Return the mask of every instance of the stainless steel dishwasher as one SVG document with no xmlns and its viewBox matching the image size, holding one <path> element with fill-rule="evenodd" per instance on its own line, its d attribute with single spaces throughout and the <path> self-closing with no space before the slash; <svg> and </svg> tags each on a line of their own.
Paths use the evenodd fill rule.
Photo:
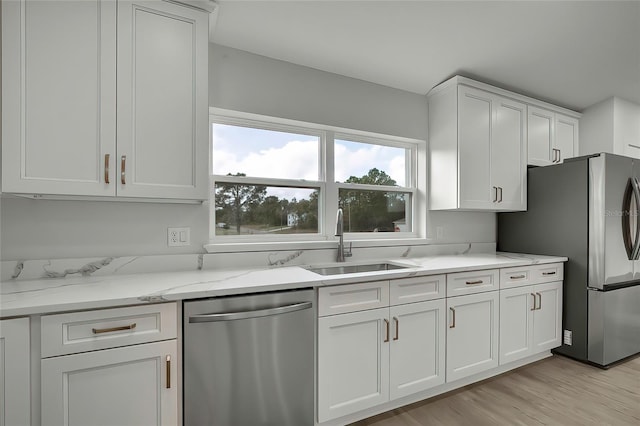
<svg viewBox="0 0 640 426">
<path fill-rule="evenodd" d="M 187 301 L 183 304 L 184 426 L 301 426 L 314 424 L 314 290 L 306 289 Z"/>
</svg>

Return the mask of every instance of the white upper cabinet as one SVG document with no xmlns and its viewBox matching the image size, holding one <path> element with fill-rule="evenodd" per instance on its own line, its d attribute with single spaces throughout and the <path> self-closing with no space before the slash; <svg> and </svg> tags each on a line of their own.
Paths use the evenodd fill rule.
<svg viewBox="0 0 640 426">
<path fill-rule="evenodd" d="M 206 13 L 166 2 L 150 1 L 118 1 L 118 51 L 117 128 L 119 177 L 118 181 L 118 195 L 132 197 L 208 199 L 208 62 L 208 17 Z"/>
<path fill-rule="evenodd" d="M 579 119 L 557 113 L 555 115 L 555 140 L 554 145 L 557 150 L 557 162 L 559 163 L 564 161 L 565 159 L 577 156 L 579 140 Z"/>
<path fill-rule="evenodd" d="M 604 152 L 640 158 L 640 105 L 618 97 L 612 97 L 586 108 L 580 120 L 581 135 L 579 155 L 585 155 Z"/>
<path fill-rule="evenodd" d="M 526 209 L 526 104 L 485 90 L 460 84 L 455 80 L 451 80 L 429 94 L 430 210 L 476 210 L 509 211 Z"/>
<path fill-rule="evenodd" d="M 115 158 L 116 103 L 116 1 L 16 1 L 2 1 L 2 192 L 83 195 L 115 195 L 115 175 L 110 186 L 105 181 L 105 158 Z"/>
<path fill-rule="evenodd" d="M 2 191 L 14 193 L 56 195 L 109 196 L 167 199 L 199 200 L 208 199 L 208 12 L 163 1 L 139 1 L 90 0 L 78 2 L 16 0 L 2 3 L 2 111 Z"/>
<path fill-rule="evenodd" d="M 562 163 L 566 158 L 570 158 L 575 156 L 577 152 L 578 142 L 578 119 L 574 117 L 549 110 L 532 106 L 528 106 L 528 123 L 527 127 L 528 139 L 528 164 L 540 166 Z"/>
</svg>

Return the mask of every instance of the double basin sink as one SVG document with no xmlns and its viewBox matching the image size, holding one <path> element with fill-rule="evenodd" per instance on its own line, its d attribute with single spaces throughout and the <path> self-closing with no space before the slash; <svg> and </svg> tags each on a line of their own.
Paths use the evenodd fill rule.
<svg viewBox="0 0 640 426">
<path fill-rule="evenodd" d="M 329 266 L 307 267 L 306 269 L 317 274 L 325 276 L 336 275 L 370 272 L 376 272 L 410 268 L 411 266 L 395 264 L 396 263 L 381 262 L 383 263 L 352 264 Z"/>
</svg>

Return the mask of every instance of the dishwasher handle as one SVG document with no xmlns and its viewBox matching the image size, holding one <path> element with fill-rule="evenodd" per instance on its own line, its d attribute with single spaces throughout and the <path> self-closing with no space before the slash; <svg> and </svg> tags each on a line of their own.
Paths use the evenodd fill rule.
<svg viewBox="0 0 640 426">
<path fill-rule="evenodd" d="M 195 315 L 189 317 L 189 323 L 200 323 L 211 322 L 228 321 L 254 318 L 278 315 L 291 312 L 308 309 L 312 307 L 312 302 L 307 301 L 298 303 L 284 305 L 271 308 L 246 311 L 208 314 Z"/>
</svg>

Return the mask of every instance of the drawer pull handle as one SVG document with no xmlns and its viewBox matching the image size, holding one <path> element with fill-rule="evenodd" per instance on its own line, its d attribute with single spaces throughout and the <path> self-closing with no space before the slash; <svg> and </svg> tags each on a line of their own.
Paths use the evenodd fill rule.
<svg viewBox="0 0 640 426">
<path fill-rule="evenodd" d="M 530 293 L 533 298 L 533 305 L 531 309 L 529 310 L 533 311 L 537 309 L 536 306 L 536 297 L 534 293 Z"/>
<path fill-rule="evenodd" d="M 555 275 L 557 273 L 554 271 L 550 272 L 543 272 L 542 275 L 545 276 Z"/>
<path fill-rule="evenodd" d="M 100 329 L 92 328 L 92 332 L 95 334 L 99 334 L 112 332 L 119 331 L 132 330 L 136 328 L 136 323 L 134 323 L 129 325 L 117 327 Z"/>
<path fill-rule="evenodd" d="M 456 324 L 455 308 L 451 307 L 450 310 L 452 313 L 452 324 L 448 327 L 451 328 L 455 328 Z"/>
<path fill-rule="evenodd" d="M 468 285 L 472 285 L 481 284 L 483 283 L 483 280 L 477 280 L 473 281 L 466 281 L 467 286 Z"/>
<path fill-rule="evenodd" d="M 386 331 L 385 338 L 384 342 L 389 342 L 389 326 L 390 324 L 387 318 L 384 319 Z"/>
<path fill-rule="evenodd" d="M 523 274 L 521 275 L 510 276 L 510 279 L 524 279 L 526 276 Z"/>
<path fill-rule="evenodd" d="M 166 357 L 166 388 L 169 389 L 171 388 L 171 383 L 170 379 L 171 375 L 171 357 L 172 356 L 168 355 Z"/>
<path fill-rule="evenodd" d="M 395 322 L 395 338 L 394 336 L 393 340 L 396 341 L 399 339 L 399 321 L 397 317 L 393 317 L 393 319 Z"/>
<path fill-rule="evenodd" d="M 536 295 L 538 296 L 538 305 L 537 310 L 540 310 L 541 308 L 541 302 L 542 302 L 541 298 L 541 294 L 537 292 L 536 291 Z"/>
</svg>

